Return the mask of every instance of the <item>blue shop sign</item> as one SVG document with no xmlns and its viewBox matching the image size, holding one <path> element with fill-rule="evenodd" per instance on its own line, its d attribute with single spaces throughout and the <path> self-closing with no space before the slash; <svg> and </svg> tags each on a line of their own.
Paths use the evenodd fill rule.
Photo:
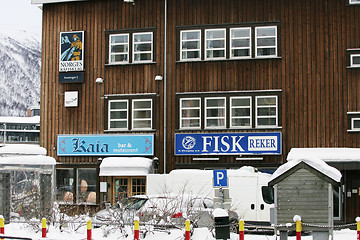
<svg viewBox="0 0 360 240">
<path fill-rule="evenodd" d="M 281 132 L 267 132 L 259 133 L 252 132 L 250 133 L 208 133 L 204 134 L 198 133 L 175 134 L 175 155 L 228 155 L 251 154 L 281 154 Z"/>
<path fill-rule="evenodd" d="M 107 134 L 105 135 L 58 135 L 57 150 L 57 155 L 60 156 L 154 156 L 154 134 L 141 135 L 143 134 L 129 135 L 113 135 Z"/>
</svg>

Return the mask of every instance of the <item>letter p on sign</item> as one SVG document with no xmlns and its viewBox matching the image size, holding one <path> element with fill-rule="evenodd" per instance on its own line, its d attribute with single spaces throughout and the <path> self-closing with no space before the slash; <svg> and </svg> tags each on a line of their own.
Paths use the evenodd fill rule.
<svg viewBox="0 0 360 240">
<path fill-rule="evenodd" d="M 228 187 L 227 176 L 227 171 L 225 170 L 215 170 L 213 171 L 214 187 Z"/>
</svg>

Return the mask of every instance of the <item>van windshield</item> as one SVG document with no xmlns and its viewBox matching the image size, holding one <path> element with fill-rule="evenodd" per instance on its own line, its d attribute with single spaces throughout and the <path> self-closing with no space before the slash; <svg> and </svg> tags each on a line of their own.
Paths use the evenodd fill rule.
<svg viewBox="0 0 360 240">
<path fill-rule="evenodd" d="M 273 187 L 264 186 L 263 185 L 261 189 L 262 191 L 262 196 L 265 203 L 269 204 L 273 204 L 274 202 L 274 191 Z"/>
</svg>

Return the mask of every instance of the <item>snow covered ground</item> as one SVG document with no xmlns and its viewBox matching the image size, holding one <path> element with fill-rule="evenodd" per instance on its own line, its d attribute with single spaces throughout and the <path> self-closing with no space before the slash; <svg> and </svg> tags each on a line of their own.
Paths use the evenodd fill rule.
<svg viewBox="0 0 360 240">
<path fill-rule="evenodd" d="M 49 226 L 49 230 L 47 234 L 46 239 L 62 240 L 66 239 L 77 240 L 87 239 L 87 229 L 85 225 L 76 230 L 78 231 L 66 229 L 61 233 L 58 228 L 54 228 L 53 226 Z M 34 239 L 43 239 L 41 235 L 41 229 L 37 232 L 33 229 L 30 228 L 28 224 L 13 223 L 5 225 L 5 235 L 8 236 L 24 237 Z M 92 229 L 92 239 L 97 240 L 133 240 L 132 230 L 127 228 L 128 236 L 124 236 L 124 234 L 119 231 L 111 232 L 105 236 L 102 228 Z M 145 238 L 140 238 L 146 240 L 177 240 L 184 239 L 184 232 L 181 230 L 171 230 L 169 234 L 165 232 L 155 231 L 146 235 Z M 345 229 L 340 231 L 335 231 L 333 240 L 357 240 L 356 231 L 354 230 Z M 206 228 L 197 228 L 194 232 L 191 238 L 193 240 L 213 240 L 215 239 L 210 231 Z M 245 234 L 245 240 L 277 240 L 276 236 L 256 235 Z M 239 239 L 239 235 L 231 233 L 231 240 Z M 312 236 L 303 236 L 302 240 L 313 240 Z M 295 240 L 295 237 L 289 237 L 288 240 Z M 40 222 L 38 227 L 41 227 Z M 331 240 L 330 236 L 328 240 Z"/>
</svg>

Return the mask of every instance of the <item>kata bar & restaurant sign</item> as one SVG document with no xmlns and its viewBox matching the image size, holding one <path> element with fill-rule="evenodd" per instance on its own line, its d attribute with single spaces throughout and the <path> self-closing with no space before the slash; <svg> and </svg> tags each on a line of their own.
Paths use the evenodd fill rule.
<svg viewBox="0 0 360 240">
<path fill-rule="evenodd" d="M 208 133 L 204 134 L 198 133 L 175 134 L 175 155 L 228 155 L 251 154 L 281 154 L 281 132 L 273 132 L 257 133 L 253 132 L 251 133 Z"/>
<path fill-rule="evenodd" d="M 105 134 L 103 135 L 58 135 L 57 144 L 57 156 L 154 156 L 154 134 L 141 135 L 143 134 L 131 135 L 113 135 Z"/>
<path fill-rule="evenodd" d="M 71 32 L 60 32 L 60 51 L 59 68 L 59 72 L 78 71 L 83 71 L 84 69 L 84 31 L 73 31 Z"/>
</svg>

